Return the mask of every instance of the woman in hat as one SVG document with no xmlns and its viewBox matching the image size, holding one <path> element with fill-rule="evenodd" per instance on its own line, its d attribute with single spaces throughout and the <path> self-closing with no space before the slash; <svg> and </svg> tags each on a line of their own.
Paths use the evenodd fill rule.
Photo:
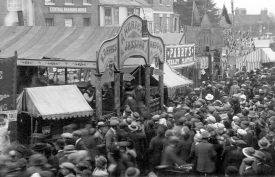
<svg viewBox="0 0 275 177">
<path fill-rule="evenodd" d="M 92 177 L 108 177 L 109 173 L 108 175 L 107 166 L 107 159 L 103 156 L 98 156 L 100 157 L 96 157 L 95 160 L 95 168 L 92 174 Z"/>
</svg>

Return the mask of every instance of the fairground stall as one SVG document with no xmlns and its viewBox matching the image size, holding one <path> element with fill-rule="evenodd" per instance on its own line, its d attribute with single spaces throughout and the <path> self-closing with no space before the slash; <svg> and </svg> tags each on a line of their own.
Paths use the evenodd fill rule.
<svg viewBox="0 0 275 177">
<path fill-rule="evenodd" d="M 62 134 L 64 126 L 74 123 L 80 127 L 82 127 L 89 122 L 91 117 L 93 114 L 93 110 L 86 101 L 82 94 L 76 85 L 65 85 L 61 86 L 49 86 L 41 87 L 25 88 L 19 96 L 17 100 L 17 112 L 18 110 L 17 126 L 19 134 L 18 133 L 18 140 L 22 141 L 20 143 L 26 144 L 33 143 L 37 137 L 32 135 L 40 135 L 44 137 L 52 137 L 55 135 Z"/>
<path fill-rule="evenodd" d="M 161 38 L 154 36 L 150 34 L 147 28 L 147 22 L 143 20 L 138 16 L 133 15 L 126 19 L 116 36 L 110 39 L 103 42 L 97 54 L 97 62 L 96 85 L 96 109 L 97 117 L 102 118 L 102 88 L 101 83 L 102 75 L 107 72 L 114 77 L 114 99 L 116 114 L 119 115 L 121 114 L 121 79 L 123 76 L 122 70 L 126 61 L 135 58 L 144 61 L 145 75 L 144 89 L 145 95 L 145 105 L 147 109 L 146 111 L 150 112 L 151 97 L 150 90 L 150 78 L 152 69 L 151 64 L 155 64 L 155 65 L 159 70 L 163 71 L 164 61 L 164 44 Z M 160 75 L 159 82 L 159 104 L 161 109 L 164 102 L 164 98 L 163 75 Z"/>
</svg>

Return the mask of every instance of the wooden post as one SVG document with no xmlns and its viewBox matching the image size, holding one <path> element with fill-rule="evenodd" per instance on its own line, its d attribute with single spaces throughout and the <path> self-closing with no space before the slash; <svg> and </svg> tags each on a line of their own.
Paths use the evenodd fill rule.
<svg viewBox="0 0 275 177">
<path fill-rule="evenodd" d="M 159 77 L 159 85 L 160 101 L 160 107 L 161 111 L 163 111 L 164 99 L 164 72 L 163 74 L 164 68 L 164 64 L 163 62 L 159 62 L 159 69 L 161 72 L 160 76 Z"/>
<path fill-rule="evenodd" d="M 121 105 L 120 101 L 121 103 L 120 98 L 120 83 L 121 79 L 120 78 L 121 74 L 120 71 L 116 71 L 118 70 L 114 71 L 114 90 L 115 88 L 114 94 L 115 92 L 114 97 L 115 95 L 114 99 L 114 103 L 117 116 L 120 116 L 120 105 Z"/>
<path fill-rule="evenodd" d="M 150 112 L 150 69 L 151 71 L 150 65 L 145 65 L 145 91 L 146 99 L 145 97 L 146 106 L 149 112 Z"/>
<path fill-rule="evenodd" d="M 97 74 L 95 75 L 96 77 L 96 116 L 98 120 L 101 120 L 102 116 L 102 94 L 101 79 L 102 74 Z"/>
</svg>

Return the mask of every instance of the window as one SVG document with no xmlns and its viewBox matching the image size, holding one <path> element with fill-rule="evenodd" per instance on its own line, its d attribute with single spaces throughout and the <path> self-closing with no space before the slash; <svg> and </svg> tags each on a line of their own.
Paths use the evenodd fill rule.
<svg viewBox="0 0 275 177">
<path fill-rule="evenodd" d="M 83 18 L 83 26 L 90 26 L 90 18 Z"/>
<path fill-rule="evenodd" d="M 127 8 L 127 15 L 130 16 L 134 14 L 134 8 Z"/>
<path fill-rule="evenodd" d="M 178 28 L 177 29 L 178 25 L 178 19 L 176 17 L 174 20 L 174 32 L 177 32 Z"/>
<path fill-rule="evenodd" d="M 118 7 L 114 7 L 113 9 L 114 23 L 116 25 L 120 24 L 119 23 L 119 8 Z"/>
<path fill-rule="evenodd" d="M 83 5 L 91 5 L 91 0 L 83 0 Z"/>
<path fill-rule="evenodd" d="M 129 16 L 134 14 L 140 16 L 140 9 L 138 8 L 127 8 L 127 12 L 128 16 Z"/>
<path fill-rule="evenodd" d="M 45 5 L 55 5 L 55 4 L 54 0 L 45 0 Z"/>
<path fill-rule="evenodd" d="M 17 11 L 22 10 L 22 0 L 7 0 L 7 7 L 8 11 Z"/>
<path fill-rule="evenodd" d="M 135 8 L 134 10 L 134 14 L 140 16 L 140 9 L 139 8 Z"/>
<path fill-rule="evenodd" d="M 73 0 L 65 0 L 65 5 L 74 5 Z"/>
<path fill-rule="evenodd" d="M 72 27 L 73 25 L 73 19 L 65 19 L 65 27 Z"/>
<path fill-rule="evenodd" d="M 104 20 L 105 18 L 105 25 L 112 25 L 112 8 L 110 7 L 105 7 L 104 9 L 105 15 Z"/>
<path fill-rule="evenodd" d="M 54 26 L 54 19 L 52 18 L 46 18 L 45 20 L 46 26 Z"/>
</svg>

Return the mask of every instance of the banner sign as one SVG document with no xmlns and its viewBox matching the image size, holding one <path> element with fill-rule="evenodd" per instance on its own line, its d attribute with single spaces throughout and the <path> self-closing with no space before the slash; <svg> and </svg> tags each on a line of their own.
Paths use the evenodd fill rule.
<svg viewBox="0 0 275 177">
<path fill-rule="evenodd" d="M 17 63 L 15 58 L 7 58 L 9 59 L 0 60 L 0 112 L 5 111 L 11 110 L 15 110 L 16 108 L 16 73 Z"/>
<path fill-rule="evenodd" d="M 209 57 L 205 56 L 201 57 L 198 57 L 198 60 L 200 64 L 200 69 L 207 69 L 209 64 Z"/>
<path fill-rule="evenodd" d="M 185 65 L 187 64 L 194 63 L 195 61 L 195 46 L 193 45 L 170 45 L 172 46 L 167 46 L 165 47 L 166 53 L 165 58 L 166 56 L 166 62 L 171 66 Z"/>
<path fill-rule="evenodd" d="M 87 13 L 87 8 L 73 7 L 49 7 L 49 12 L 52 13 Z"/>
</svg>

